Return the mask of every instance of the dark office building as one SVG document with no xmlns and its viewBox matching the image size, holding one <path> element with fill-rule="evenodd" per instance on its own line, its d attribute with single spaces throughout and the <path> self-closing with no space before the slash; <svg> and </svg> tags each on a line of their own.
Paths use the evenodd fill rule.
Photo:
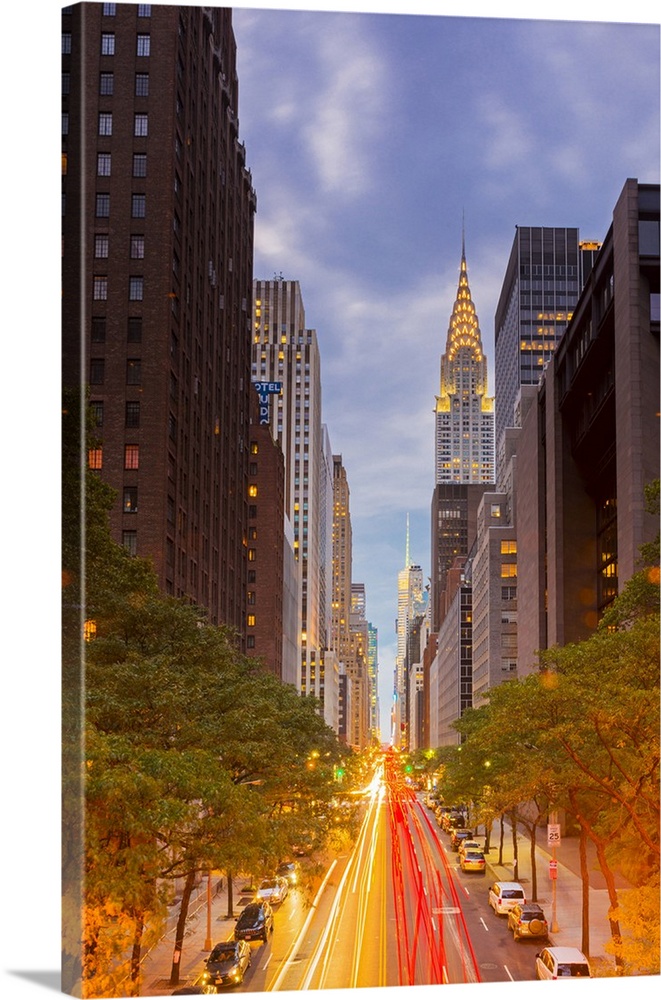
<svg viewBox="0 0 661 1000">
<path fill-rule="evenodd" d="M 236 55 L 230 8 L 89 3 L 64 8 L 62 22 L 63 377 L 66 386 L 88 386 L 101 444 L 89 457 L 89 464 L 118 492 L 110 523 L 114 538 L 131 552 L 152 559 L 163 590 L 208 608 L 212 622 L 233 624 L 244 635 L 246 626 L 250 360 L 254 193 L 238 129 Z"/>
<path fill-rule="evenodd" d="M 658 530 L 658 520 L 645 511 L 644 487 L 659 475 L 659 187 L 627 180 L 613 212 L 613 220 L 565 334 L 541 383 L 536 404 L 529 408 L 522 425 L 518 451 L 520 481 L 526 485 L 518 497 L 519 672 L 527 672 L 534 667 L 536 649 L 585 639 L 595 627 L 600 615 L 639 567 L 639 545 L 652 539 Z"/>
<path fill-rule="evenodd" d="M 467 556 L 476 538 L 477 530 L 477 511 L 482 497 L 486 490 L 494 488 L 488 484 L 441 483 L 436 485 L 432 500 L 432 518 L 431 552 L 432 560 L 431 595 L 431 629 L 437 633 L 441 623 L 441 596 L 446 588 L 446 576 L 458 556 Z"/>
</svg>

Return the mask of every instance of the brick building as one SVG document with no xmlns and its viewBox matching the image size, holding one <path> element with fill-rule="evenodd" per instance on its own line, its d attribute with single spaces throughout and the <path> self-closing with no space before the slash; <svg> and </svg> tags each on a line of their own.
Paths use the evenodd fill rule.
<svg viewBox="0 0 661 1000">
<path fill-rule="evenodd" d="M 224 8 L 87 3 L 63 8 L 62 20 L 63 384 L 88 387 L 102 445 L 90 455 L 90 464 L 118 492 L 110 523 L 114 538 L 135 554 L 152 558 L 162 590 L 208 608 L 213 623 L 229 623 L 245 635 L 251 302 L 255 197 L 238 128 L 238 84 L 231 10 Z"/>
</svg>

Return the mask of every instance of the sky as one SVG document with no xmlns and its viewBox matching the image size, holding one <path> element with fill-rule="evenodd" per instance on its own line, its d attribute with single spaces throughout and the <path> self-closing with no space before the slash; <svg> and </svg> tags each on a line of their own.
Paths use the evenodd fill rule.
<svg viewBox="0 0 661 1000">
<path fill-rule="evenodd" d="M 532 4 L 499 0 L 499 20 L 485 21 L 494 4 L 443 0 L 444 17 L 430 17 L 422 0 L 287 3 L 308 13 L 265 10 L 285 4 L 263 0 L 259 13 L 244 1 L 233 5 L 239 64 L 240 126 L 257 195 L 255 276 L 270 279 L 275 271 L 300 282 L 308 324 L 318 330 L 322 359 L 324 414 L 334 450 L 342 454 L 349 476 L 354 537 L 354 579 L 367 585 L 368 617 L 378 626 L 386 719 L 392 685 L 397 574 L 404 564 L 406 513 L 411 512 L 411 555 L 429 573 L 429 510 L 433 485 L 433 407 L 446 331 L 457 286 L 464 212 L 469 278 L 487 353 L 493 363 L 493 316 L 515 225 L 578 225 L 584 238 L 605 236 L 616 199 L 627 176 L 659 182 L 659 37 L 640 23 L 659 23 L 658 5 L 647 0 L 557 0 Z M 58 0 L 32 0 L 29 6 L 11 3 L 3 14 L 3 72 L 7 97 L 3 109 L 4 132 L 2 445 L 3 449 L 3 714 L 2 739 L 4 821 L 0 826 L 5 906 L 0 988 L 7 1000 L 36 1000 L 56 988 L 60 958 L 59 863 L 60 714 L 59 599 L 59 408 L 60 339 L 59 8 Z M 529 997 L 530 983 L 510 984 L 506 993 Z M 645 997 L 657 993 L 641 980 L 636 990 Z M 450 995 L 464 997 L 467 987 L 446 987 Z"/>
<path fill-rule="evenodd" d="M 382 736 L 388 737 L 396 647 L 397 577 L 405 562 L 406 518 L 410 514 L 411 558 L 430 576 L 430 506 L 434 483 L 434 406 L 440 378 L 440 362 L 458 284 L 463 220 L 469 280 L 490 370 L 489 394 L 494 394 L 494 316 L 516 225 L 579 226 L 581 239 L 603 239 L 626 177 L 659 181 L 659 28 L 653 24 L 402 14 L 403 4 L 381 4 L 382 13 L 330 10 L 235 9 L 240 131 L 257 195 L 254 275 L 267 280 L 277 274 L 300 283 L 308 326 L 317 330 L 321 356 L 323 414 L 334 452 L 342 455 L 351 491 L 354 581 L 366 584 L 367 618 L 378 628 Z"/>
</svg>

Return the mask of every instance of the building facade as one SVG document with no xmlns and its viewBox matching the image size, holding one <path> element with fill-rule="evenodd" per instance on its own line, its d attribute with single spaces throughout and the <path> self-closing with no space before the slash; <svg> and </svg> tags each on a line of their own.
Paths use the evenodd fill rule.
<svg viewBox="0 0 661 1000">
<path fill-rule="evenodd" d="M 548 366 L 535 401 L 523 420 L 519 450 L 520 478 L 528 484 L 518 499 L 519 583 L 519 656 L 524 673 L 534 669 L 536 649 L 583 640 L 591 633 L 605 609 L 639 567 L 639 547 L 658 532 L 657 520 L 645 510 L 644 486 L 659 477 L 659 186 L 627 179 L 613 212 L 612 222 L 564 336 Z"/>
<path fill-rule="evenodd" d="M 118 501 L 110 513 L 111 535 L 132 553 L 151 558 L 162 590 L 207 608 L 211 622 L 233 625 L 244 644 L 246 628 L 250 359 L 250 333 L 255 195 L 239 133 L 236 49 L 229 8 L 87 3 L 64 8 L 62 18 L 62 209 L 63 377 L 66 387 L 88 388 L 100 443 L 89 455 L 89 464 L 117 491 Z"/>
<path fill-rule="evenodd" d="M 295 555 L 301 570 L 300 619 L 301 658 L 299 680 L 299 692 L 319 698 L 323 707 L 325 700 L 325 662 L 330 616 L 328 597 L 328 542 L 324 534 L 330 529 L 328 518 L 329 488 L 326 482 L 328 471 L 327 435 L 321 420 L 321 364 L 316 331 L 306 327 L 304 306 L 298 281 L 275 279 L 270 281 L 256 280 L 253 287 L 253 320 L 252 377 L 255 382 L 280 384 L 282 390 L 274 397 L 273 432 L 282 450 L 285 463 L 285 510 L 293 530 Z"/>
<path fill-rule="evenodd" d="M 600 244 L 579 242 L 579 228 L 517 226 L 495 316 L 495 374 L 496 396 L 495 431 L 496 457 L 496 484 L 502 488 L 500 478 L 505 465 L 503 454 L 505 428 L 515 426 L 514 411 L 520 385 L 537 385 L 546 364 L 551 357 L 570 319 L 582 286 Z"/>
<path fill-rule="evenodd" d="M 435 455 L 436 483 L 494 483 L 494 399 L 488 396 L 487 361 L 483 351 L 479 323 L 469 287 L 465 251 L 463 245 L 458 289 L 449 323 L 445 352 L 441 357 L 439 394 L 436 398 L 435 416 Z"/>
</svg>

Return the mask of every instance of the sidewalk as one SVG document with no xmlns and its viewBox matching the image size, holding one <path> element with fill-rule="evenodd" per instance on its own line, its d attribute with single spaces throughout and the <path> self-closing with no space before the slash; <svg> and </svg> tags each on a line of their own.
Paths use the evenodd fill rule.
<svg viewBox="0 0 661 1000">
<path fill-rule="evenodd" d="M 181 958 L 178 987 L 170 986 L 176 924 L 179 911 L 179 900 L 171 907 L 165 932 L 157 944 L 143 957 L 140 996 L 169 996 L 175 989 L 195 984 L 203 968 L 204 960 L 209 956 L 209 949 L 205 947 L 207 936 L 207 877 L 202 877 L 191 898 Z M 211 911 L 210 936 L 213 945 L 232 936 L 236 918 L 247 903 L 252 901 L 253 895 L 243 895 L 241 889 L 249 884 L 247 878 L 237 878 L 233 883 L 233 917 L 227 917 L 228 900 L 227 880 L 213 875 L 211 881 Z"/>
<path fill-rule="evenodd" d="M 582 884 L 580 873 L 579 836 L 565 836 L 556 850 L 557 868 L 556 893 L 556 921 L 558 930 L 549 934 L 551 944 L 557 946 L 571 946 L 581 949 L 582 927 Z M 608 918 L 609 900 L 604 878 L 597 865 L 593 845 L 588 842 L 589 894 L 589 956 L 593 965 L 614 967 L 614 958 L 606 953 L 604 945 L 611 938 Z M 531 894 L 532 889 L 530 841 L 523 827 L 517 827 L 518 853 L 518 875 L 514 873 L 512 836 L 509 824 L 505 823 L 502 860 L 504 864 L 498 865 L 500 834 L 500 824 L 496 821 L 492 829 L 487 863 L 495 879 L 517 881 Z M 552 881 L 549 875 L 549 862 L 553 855 L 546 842 L 546 827 L 540 827 L 536 846 L 537 902 L 543 907 L 550 928 L 552 913 Z M 630 888 L 629 884 L 621 877 L 616 877 L 617 890 Z"/>
</svg>

